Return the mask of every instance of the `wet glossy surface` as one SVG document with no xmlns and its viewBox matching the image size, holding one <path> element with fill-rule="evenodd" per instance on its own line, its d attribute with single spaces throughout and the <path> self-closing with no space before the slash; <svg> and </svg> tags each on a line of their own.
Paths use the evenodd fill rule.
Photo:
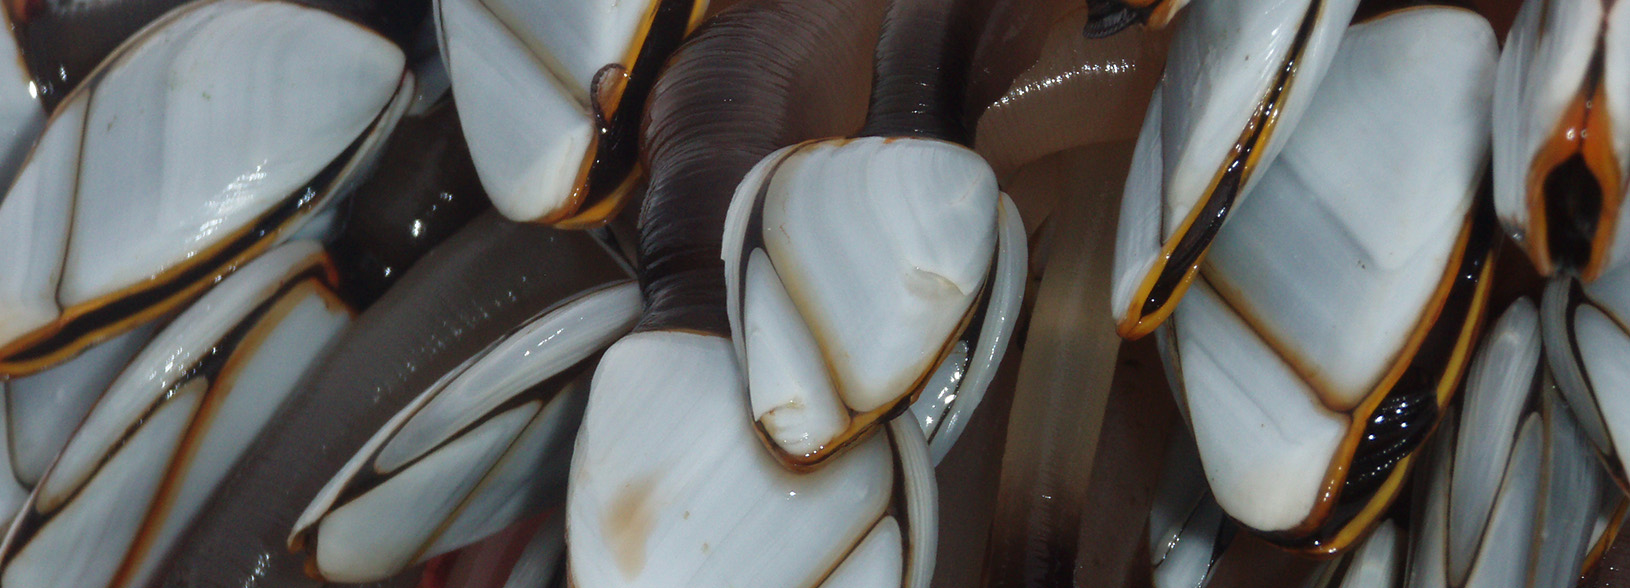
<svg viewBox="0 0 1630 588">
<path fill-rule="evenodd" d="M 957 4 L 980 18 L 946 38 L 915 31 L 895 41 L 899 52 L 946 68 L 939 79 L 968 94 L 965 102 L 909 84 L 892 103 L 908 119 L 942 107 L 962 114 L 936 130 L 908 121 L 872 129 L 962 138 L 994 102 L 996 132 L 1010 133 L 980 152 L 992 161 L 1031 233 L 1032 279 L 1017 341 L 959 444 L 938 469 L 940 518 L 936 588 L 1151 587 L 1145 523 L 1169 433 L 1186 423 L 1165 379 L 1156 340 L 1121 343 L 1108 316 L 1108 274 L 1120 187 L 1146 97 L 1169 40 L 1132 28 L 1095 46 L 1066 43 L 1086 25 L 1080 0 L 976 0 Z M 481 190 L 451 102 L 399 124 L 373 174 L 338 218 L 330 245 L 347 300 L 370 308 L 327 359 L 302 382 L 298 397 L 272 425 L 164 569 L 160 587 L 317 586 L 285 544 L 294 518 L 346 457 L 417 391 L 526 316 L 579 288 L 627 276 L 588 233 L 560 233 L 499 220 Z M 630 222 L 606 232 L 632 251 L 652 313 L 643 328 L 726 333 L 717 230 L 737 180 L 766 153 L 796 141 L 857 132 L 867 106 L 876 33 L 886 0 L 715 0 L 706 10 L 724 32 L 681 50 L 652 98 L 637 137 L 653 176 L 646 202 L 625 212 Z M 17 0 L 7 5 L 39 95 L 49 105 L 59 100 L 116 45 L 178 0 Z M 1381 408 L 1347 477 L 1345 493 L 1366 495 L 1419 443 L 1438 411 L 1425 370 L 1412 389 Z M 377 588 L 496 588 L 542 518 L 469 550 L 438 558 Z M 1303 586 L 1321 564 L 1241 532 L 1228 547 L 1210 587 Z M 621 517 L 608 526 L 624 545 L 615 558 L 624 571 L 663 567 L 644 559 L 662 497 L 636 484 L 606 500 Z M 428 3 L 418 0 L 308 0 L 406 43 L 428 18 Z M 1544 287 L 1517 246 L 1497 249 L 1490 309 Z M 1589 588 L 1630 587 L 1630 542 L 1619 542 L 1579 585 Z M 1471 0 L 1503 40 L 1519 1 Z M 806 36 L 785 35 L 820 9 L 860 15 Z M 1378 1 L 1359 9 L 1359 21 L 1393 7 Z M 1388 516 L 1408 518 L 1406 499 L 1389 508 Z M 745 6 L 773 7 L 751 19 L 740 14 Z M 1167 282 L 1152 302 L 1157 306 L 1176 286 Z M 808 75 L 810 67 L 841 68 Z"/>
</svg>

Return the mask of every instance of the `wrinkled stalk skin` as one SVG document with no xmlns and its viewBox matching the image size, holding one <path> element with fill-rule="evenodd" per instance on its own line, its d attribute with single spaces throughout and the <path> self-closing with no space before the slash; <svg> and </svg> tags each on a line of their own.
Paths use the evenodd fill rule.
<svg viewBox="0 0 1630 588">
<path fill-rule="evenodd" d="M 980 21 L 978 2 L 965 0 L 894 0 L 890 5 L 876 49 L 876 72 L 869 110 L 863 136 L 909 136 L 935 138 L 965 145 L 971 144 L 971 127 L 962 120 L 970 59 L 978 35 L 975 24 Z"/>
<path fill-rule="evenodd" d="M 643 130 L 646 167 L 650 170 L 650 183 L 640 221 L 641 286 L 648 308 L 636 331 L 679 329 L 725 336 L 729 331 L 725 307 L 724 265 L 720 257 L 724 219 L 735 188 L 750 168 L 776 149 L 805 140 L 847 134 L 858 128 L 867 88 L 864 76 L 876 29 L 876 2 L 865 0 L 766 0 L 743 2 L 716 16 L 676 53 L 652 91 Z"/>
<path fill-rule="evenodd" d="M 91 2 L 62 2 L 58 0 L 7 0 L 6 6 L 11 28 L 44 106 L 49 112 L 119 45 L 143 27 L 172 9 L 185 4 L 188 0 L 118 0 Z M 292 0 L 297 3 L 332 12 L 381 33 L 405 47 L 419 23 L 429 16 L 429 3 L 410 0 Z"/>
<path fill-rule="evenodd" d="M 347 200 L 349 208 L 345 225 L 330 251 L 342 275 L 342 295 L 357 308 L 366 308 L 419 259 L 491 205 L 481 187 L 453 105 L 448 102 L 422 117 L 403 118 L 385 147 L 376 173 Z"/>
<path fill-rule="evenodd" d="M 393 415 L 437 379 L 529 317 L 582 290 L 627 277 L 588 234 L 510 223 L 489 211 L 421 260 L 341 337 L 333 352 L 307 374 L 293 397 L 249 451 L 178 546 L 155 584 L 180 587 L 253 586 L 313 586 L 319 583 L 303 573 L 304 555 L 292 553 L 286 543 L 296 520 L 325 482 Z"/>
</svg>

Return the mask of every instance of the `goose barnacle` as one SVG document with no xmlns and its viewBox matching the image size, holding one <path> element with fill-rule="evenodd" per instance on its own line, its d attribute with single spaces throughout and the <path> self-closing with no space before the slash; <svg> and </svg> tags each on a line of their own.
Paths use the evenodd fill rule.
<svg viewBox="0 0 1630 588">
<path fill-rule="evenodd" d="M 983 395 L 1009 342 L 1027 272 L 1025 233 L 1016 208 L 999 192 L 991 166 L 964 145 L 970 138 L 960 119 L 966 52 L 975 17 L 968 1 L 893 1 L 878 44 L 877 69 L 869 114 L 860 137 L 805 142 L 773 152 L 750 171 L 736 190 L 725 225 L 724 257 L 731 329 L 756 425 L 776 456 L 793 467 L 813 467 L 860 441 L 919 397 L 925 386 L 936 391 L 915 408 L 937 456 L 943 456 Z M 937 375 L 964 372 L 959 383 Z"/>
<path fill-rule="evenodd" d="M 459 114 L 481 181 L 497 209 L 512 220 L 541 222 L 567 228 L 597 226 L 616 214 L 633 192 L 640 175 L 638 166 L 639 128 L 649 90 L 666 58 L 703 16 L 707 0 L 552 0 L 531 3 L 508 0 L 435 0 L 435 12 L 443 56 L 459 107 Z"/>
<path fill-rule="evenodd" d="M 312 555 L 308 568 L 329 581 L 353 583 L 385 579 L 434 556 L 465 546 L 561 499 L 571 444 L 587 392 L 582 376 L 591 357 L 631 328 L 642 306 L 637 287 L 627 282 L 588 291 L 539 314 L 439 379 L 388 421 L 318 493 L 296 523 L 288 545 Z"/>
<path fill-rule="evenodd" d="M 317 585 L 323 573 L 352 578 L 410 564 L 441 540 L 452 546 L 476 538 L 466 532 L 490 532 L 492 528 L 458 519 L 458 510 L 492 515 L 493 525 L 535 512 L 550 501 L 547 477 L 517 487 L 508 467 L 482 469 L 482 465 L 536 463 L 560 437 L 547 426 L 575 419 L 569 399 L 550 410 L 537 409 L 544 399 L 573 398 L 555 394 L 570 377 L 549 379 L 517 396 L 513 387 L 483 389 L 458 376 L 495 375 L 516 360 L 513 347 L 491 347 L 533 317 L 590 326 L 619 322 L 615 316 L 571 317 L 545 311 L 591 307 L 566 303 L 582 292 L 628 278 L 588 234 L 511 223 L 488 211 L 417 262 L 333 344 L 333 350 L 314 365 L 183 537 L 166 555 L 153 580 L 158 585 L 239 585 L 264 581 L 279 586 Z M 384 512 L 396 526 L 378 526 L 373 534 L 347 526 L 355 512 Z M 419 456 L 406 467 L 379 471 L 369 440 L 391 440 L 378 450 L 393 457 Z M 515 452 L 494 457 L 490 442 L 513 443 L 516 424 L 526 425 Z M 470 484 L 499 489 L 520 489 L 496 505 Z M 425 471 L 438 474 L 422 496 L 400 490 L 423 480 Z M 519 386 L 537 373 L 519 371 L 500 381 Z M 314 551 L 290 552 L 289 541 L 298 524 L 303 547 Z M 474 425 L 449 437 L 445 419 Z M 473 454 L 484 456 L 447 467 L 448 457 Z M 497 406 L 460 400 L 492 400 L 503 396 L 514 402 Z M 404 497 L 411 506 L 405 514 L 388 503 Z M 587 364 L 573 364 L 562 372 L 585 374 Z M 574 354 L 549 353 L 548 361 L 570 359 Z M 459 390 L 494 393 L 487 396 L 464 394 Z M 483 359 L 501 360 L 498 365 L 480 365 Z M 559 477 L 551 491 L 559 498 Z M 345 492 L 321 492 L 328 485 Z M 418 398 L 422 405 L 404 412 Z"/>
<path fill-rule="evenodd" d="M 1541 307 L 1547 361 L 1559 389 L 1621 487 L 1626 487 L 1625 444 L 1629 437 L 1626 400 L 1630 398 L 1630 374 L 1623 359 L 1630 356 L 1630 331 L 1625 320 L 1630 314 L 1630 266 L 1619 266 L 1590 284 L 1571 277 L 1555 277 L 1547 286 Z"/>
<path fill-rule="evenodd" d="M 351 312 L 332 291 L 333 271 L 318 244 L 298 240 L 276 248 L 228 278 L 165 327 L 126 366 L 91 410 L 36 486 L 0 548 L 0 582 L 10 585 L 81 587 L 142 586 L 252 441 L 294 390 L 296 380 L 350 321 Z"/>
<path fill-rule="evenodd" d="M 80 352 L 85 347 L 179 308 L 225 275 L 284 239 L 354 186 L 402 112 L 411 83 L 401 52 L 387 39 L 328 13 L 280 1 L 213 0 L 184 6 L 159 19 L 128 40 L 58 106 L 0 206 L 0 244 L 9 252 L 0 266 L 0 372 L 10 377 L 38 371 Z"/>
<path fill-rule="evenodd" d="M 1490 282 L 1494 228 L 1487 206 L 1473 206 L 1485 165 L 1495 53 L 1494 37 L 1486 21 L 1469 11 L 1438 6 L 1395 11 L 1351 27 L 1341 41 L 1332 66 L 1277 163 L 1262 176 L 1250 200 L 1232 214 L 1231 229 L 1220 233 L 1190 292 L 1163 331 L 1175 391 L 1188 416 L 1212 490 L 1223 509 L 1240 523 L 1286 545 L 1317 552 L 1335 552 L 1351 544 L 1375 523 L 1400 490 L 1414 450 L 1430 431 L 1465 367 Z M 1159 136 L 1146 130 L 1140 144 Z"/>
<path fill-rule="evenodd" d="M 752 586 L 770 588 L 833 586 L 923 587 L 932 576 L 937 524 L 934 480 L 927 443 L 916 422 L 902 418 L 812 473 L 788 470 L 763 448 L 750 421 L 743 376 L 730 341 L 720 240 L 732 192 L 753 165 L 778 148 L 803 140 L 850 133 L 860 126 L 872 47 L 881 13 L 864 0 L 756 0 L 735 5 L 708 21 L 676 55 L 653 89 L 644 138 L 652 179 L 641 221 L 642 286 L 648 306 L 637 329 L 607 350 L 595 374 L 572 463 L 566 511 L 570 584 L 582 588 L 629 586 Z"/>
</svg>

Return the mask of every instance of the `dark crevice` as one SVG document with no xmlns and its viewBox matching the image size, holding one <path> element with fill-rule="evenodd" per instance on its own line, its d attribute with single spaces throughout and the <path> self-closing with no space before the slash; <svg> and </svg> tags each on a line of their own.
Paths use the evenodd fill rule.
<svg viewBox="0 0 1630 588">
<path fill-rule="evenodd" d="M 1565 268 L 1583 268 L 1589 263 L 1603 202 L 1601 187 L 1587 165 L 1581 153 L 1576 153 L 1548 173 L 1544 181 L 1544 203 L 1547 221 L 1547 245 L 1552 259 L 1559 266 Z"/>
</svg>

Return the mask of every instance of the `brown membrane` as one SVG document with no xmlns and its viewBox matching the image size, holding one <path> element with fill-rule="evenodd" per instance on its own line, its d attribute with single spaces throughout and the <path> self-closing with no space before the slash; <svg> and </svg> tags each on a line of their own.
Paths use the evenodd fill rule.
<svg viewBox="0 0 1630 588">
<path fill-rule="evenodd" d="M 1420 8 L 1437 7 L 1458 8 L 1475 12 L 1476 10 L 1464 0 L 1361 0 L 1356 8 L 1352 21 L 1354 25 L 1369 22 L 1402 11 Z M 1503 32 L 1496 38 L 1504 38 Z"/>
<path fill-rule="evenodd" d="M 1468 0 L 1471 9 L 1483 16 L 1489 21 L 1495 33 L 1497 39 L 1506 39 L 1521 3 L 1507 0 Z"/>
<path fill-rule="evenodd" d="M 1065 14 L 1081 5 L 1081 0 L 984 0 L 988 6 L 988 14 L 978 37 L 970 64 L 964 119 L 971 125 L 1008 90 L 1015 78 L 1035 64 L 1042 51 L 1049 29 Z"/>
<path fill-rule="evenodd" d="M 1112 256 L 1121 189 L 1133 146 L 1125 142 L 1098 150 L 1074 149 L 1061 154 L 1069 174 L 1056 189 L 1060 192 L 1059 232 L 1062 236 L 1049 260 L 1027 332 L 1003 450 L 1001 475 L 985 561 L 984 580 L 989 587 L 1072 585 L 1086 494 L 1100 438 L 1120 345 L 1109 310 Z"/>
<path fill-rule="evenodd" d="M 1623 183 L 1612 145 L 1612 124 L 1606 106 L 1605 88 L 1603 84 L 1603 40 L 1599 38 L 1586 78 L 1574 100 L 1567 108 L 1549 137 L 1532 159 L 1527 179 L 1528 234 L 1522 242 L 1540 272 L 1549 276 L 1561 267 L 1575 269 L 1586 282 L 1599 277 L 1605 266 L 1616 228 L 1623 192 Z"/>
<path fill-rule="evenodd" d="M 1231 209 L 1240 189 L 1246 185 L 1258 167 L 1262 148 L 1271 140 L 1281 110 L 1280 105 L 1285 93 L 1291 90 L 1299 63 L 1323 7 L 1322 0 L 1313 0 L 1304 16 L 1285 62 L 1270 89 L 1246 125 L 1228 160 L 1217 172 L 1200 205 L 1193 208 L 1174 234 L 1180 236 L 1163 244 L 1161 254 L 1144 278 L 1123 321 L 1117 328 L 1121 336 L 1134 339 L 1147 335 L 1171 314 L 1190 284 L 1212 240 Z"/>
<path fill-rule="evenodd" d="M 376 173 L 349 198 L 346 224 L 330 248 L 342 277 L 342 296 L 362 309 L 378 297 L 421 257 L 491 205 L 481 186 L 462 134 L 452 102 L 438 106 L 425 116 L 402 119 L 382 151 Z"/>
<path fill-rule="evenodd" d="M 660 0 L 653 4 L 623 62 L 606 66 L 598 71 L 591 84 L 590 99 L 596 130 L 590 152 L 581 165 L 576 187 L 566 204 L 538 221 L 567 229 L 580 229 L 598 227 L 610 221 L 628 201 L 638 182 L 641 171 L 638 162 L 641 117 L 644 113 L 648 96 L 659 72 L 669 56 L 699 23 L 697 0 Z"/>
<path fill-rule="evenodd" d="M 304 187 L 295 191 L 283 201 L 237 231 L 222 238 L 218 243 L 138 284 L 62 310 L 57 319 L 0 347 L 0 378 L 17 377 L 37 372 L 73 357 L 95 343 L 108 339 L 175 310 L 202 294 L 207 288 L 268 249 L 329 200 L 348 175 L 356 171 L 356 157 L 386 115 L 382 112 L 354 141 Z"/>
<path fill-rule="evenodd" d="M 1147 549 L 1147 519 L 1169 443 L 1193 441 L 1170 434 L 1184 425 L 1163 376 L 1160 360 L 1152 340 L 1123 343 L 1106 408 L 1103 427 L 1084 498 L 1082 519 L 1079 531 L 1075 562 L 1077 579 L 1092 578 L 1096 585 L 1115 587 L 1149 582 L 1150 554 Z"/>
<path fill-rule="evenodd" d="M 1082 7 L 1065 14 L 1049 28 L 1039 60 L 1015 79 L 1004 95 L 986 109 L 978 122 L 975 146 L 1005 182 L 1015 170 L 1047 154 L 1091 143 L 1136 139 L 1149 99 L 1163 71 L 1168 36 L 1135 29 L 1104 39 L 1087 39 L 1079 33 L 1087 18 L 1087 11 Z"/>
<path fill-rule="evenodd" d="M 1288 531 L 1263 534 L 1270 540 L 1311 555 L 1332 556 L 1356 544 L 1373 528 L 1398 496 L 1420 446 L 1430 434 L 1459 385 L 1481 326 L 1491 288 L 1496 231 L 1492 210 L 1484 203 L 1476 205 L 1436 295 L 1393 367 L 1371 394 L 1352 413 L 1353 421 L 1328 470 L 1324 488 L 1312 512 L 1300 525 Z"/>
<path fill-rule="evenodd" d="M 861 125 L 869 83 L 869 61 L 882 11 L 875 0 L 752 0 L 738 4 L 710 21 L 678 51 L 653 88 L 644 128 L 644 159 L 651 174 L 640 222 L 641 285 L 648 307 L 635 331 L 680 330 L 725 336 L 729 331 L 726 315 L 723 263 L 720 258 L 724 218 L 736 186 L 749 169 L 774 150 L 803 140 L 849 134 Z"/>
<path fill-rule="evenodd" d="M 302 556 L 289 552 L 286 542 L 295 522 L 319 490 L 386 421 L 431 384 L 529 318 L 582 291 L 623 277 L 604 251 L 588 235 L 508 222 L 488 211 L 424 257 L 352 325 L 304 378 L 297 391 L 250 449 L 163 565 L 155 583 L 168 586 L 268 585 L 315 586 L 302 570 Z"/>
</svg>

